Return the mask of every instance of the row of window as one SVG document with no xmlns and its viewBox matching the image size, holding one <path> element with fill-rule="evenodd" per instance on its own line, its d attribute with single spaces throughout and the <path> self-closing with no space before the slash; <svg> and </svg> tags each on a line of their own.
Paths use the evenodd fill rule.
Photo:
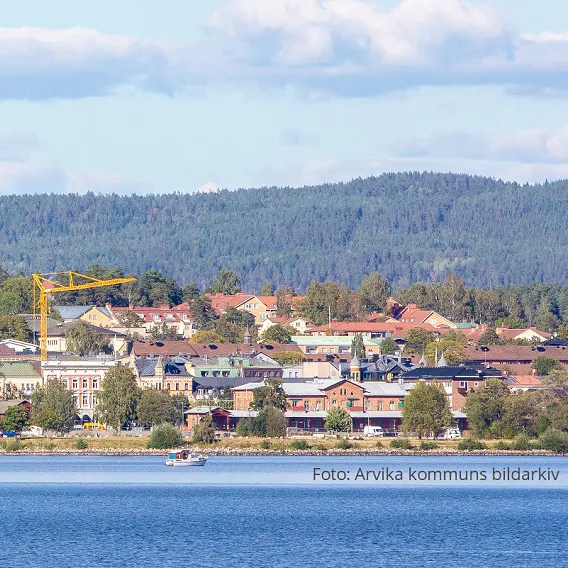
<svg viewBox="0 0 568 568">
<path fill-rule="evenodd" d="M 89 379 L 87 378 L 79 379 L 75 378 L 71 380 L 72 385 L 71 388 L 75 390 L 79 388 L 79 384 L 81 384 L 80 388 L 85 389 L 89 388 Z M 92 379 L 92 389 L 99 389 L 99 379 L 100 378 L 96 377 Z"/>
<path fill-rule="evenodd" d="M 85 393 L 80 396 L 78 395 L 73 395 L 73 400 L 76 405 L 80 408 L 92 408 L 90 403 L 91 399 L 91 395 L 89 393 Z M 96 396 L 92 395 L 92 407 L 96 406 L 98 402 Z"/>
</svg>

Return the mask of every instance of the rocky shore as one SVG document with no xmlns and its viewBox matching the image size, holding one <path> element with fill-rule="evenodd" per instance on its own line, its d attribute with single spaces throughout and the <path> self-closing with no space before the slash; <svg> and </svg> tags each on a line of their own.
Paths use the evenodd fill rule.
<svg viewBox="0 0 568 568">
<path fill-rule="evenodd" d="M 518 451 L 506 450 L 490 450 L 492 449 L 466 451 L 454 449 L 418 450 L 407 450 L 387 448 L 379 448 L 375 449 L 363 448 L 317 450 L 317 449 L 302 450 L 284 449 L 285 450 L 250 448 L 204 447 L 194 447 L 195 452 L 213 456 L 235 457 L 242 456 L 338 456 L 349 457 L 374 456 L 420 456 L 424 457 L 445 456 L 462 456 L 466 457 L 485 456 L 562 456 L 567 454 L 558 454 L 545 450 Z M 136 456 L 164 456 L 168 450 L 140 449 L 87 449 L 83 450 L 73 449 L 54 449 L 50 450 L 30 449 L 23 448 L 15 451 L 0 450 L 0 456 L 115 456 L 119 457 Z"/>
</svg>

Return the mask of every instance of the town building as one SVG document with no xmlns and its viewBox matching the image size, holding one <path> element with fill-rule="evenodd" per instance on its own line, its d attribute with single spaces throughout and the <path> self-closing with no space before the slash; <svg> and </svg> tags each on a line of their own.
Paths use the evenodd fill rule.
<svg viewBox="0 0 568 568">
<path fill-rule="evenodd" d="M 0 395 L 4 398 L 18 398 L 29 397 L 38 388 L 43 387 L 43 379 L 40 366 L 39 361 L 22 361 L 4 361 L 0 362 Z"/>
<path fill-rule="evenodd" d="M 292 339 L 293 344 L 297 345 L 302 352 L 306 354 L 323 355 L 350 355 L 353 337 L 345 336 L 293 336 Z M 380 345 L 383 339 L 372 339 L 364 336 L 363 340 L 367 356 L 375 355 L 380 355 Z"/>
</svg>

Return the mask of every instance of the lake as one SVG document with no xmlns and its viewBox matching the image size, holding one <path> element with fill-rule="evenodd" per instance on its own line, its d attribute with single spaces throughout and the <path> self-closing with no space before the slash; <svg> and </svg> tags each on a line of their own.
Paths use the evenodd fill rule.
<svg viewBox="0 0 568 568">
<path fill-rule="evenodd" d="M 524 567 L 566 565 L 566 527 L 568 523 L 568 459 L 549 457 L 270 457 L 212 457 L 204 468 L 166 468 L 162 457 L 68 457 L 0 456 L 0 566 L 98 567 L 133 566 L 281 566 Z M 511 476 L 511 472 L 558 472 L 557 479 L 507 480 L 479 480 L 482 471 L 491 479 L 493 471 Z M 345 471 L 350 479 L 321 481 L 321 473 Z M 383 479 L 386 472 L 401 471 L 403 480 Z M 428 480 L 415 479 L 417 472 L 433 473 Z M 359 469 L 366 475 L 357 479 Z"/>
</svg>

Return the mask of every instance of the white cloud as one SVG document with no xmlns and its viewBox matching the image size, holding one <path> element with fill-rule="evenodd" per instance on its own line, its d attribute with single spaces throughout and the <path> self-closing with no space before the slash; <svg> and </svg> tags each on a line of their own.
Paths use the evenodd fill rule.
<svg viewBox="0 0 568 568">
<path fill-rule="evenodd" d="M 522 130 L 490 136 L 485 134 L 461 132 L 454 132 L 430 137 L 416 138 L 401 141 L 395 147 L 397 155 L 406 158 L 426 157 L 439 158 L 454 158 L 472 160 L 486 160 L 512 162 L 524 162 L 528 164 L 564 165 L 568 160 L 568 124 L 556 130 L 548 131 L 539 129 L 529 130 Z"/>
<path fill-rule="evenodd" d="M 203 93 L 210 84 L 259 85 L 264 88 L 294 88 L 301 92 L 333 94 L 343 96 L 363 96 L 415 88 L 424 85 L 457 85 L 490 84 L 503 86 L 511 93 L 562 97 L 568 90 L 568 31 L 523 34 L 513 29 L 490 2 L 482 3 L 469 0 L 402 0 L 391 10 L 384 9 L 379 0 L 226 0 L 212 14 L 202 38 L 193 43 L 177 44 L 106 34 L 87 28 L 52 29 L 40 28 L 0 28 L 0 99 L 23 99 L 38 100 L 100 96 L 136 89 L 169 94 L 193 92 Z"/>
<path fill-rule="evenodd" d="M 215 182 L 209 181 L 198 188 L 195 192 L 196 193 L 218 193 L 220 190 L 219 186 L 215 183 Z"/>
</svg>

